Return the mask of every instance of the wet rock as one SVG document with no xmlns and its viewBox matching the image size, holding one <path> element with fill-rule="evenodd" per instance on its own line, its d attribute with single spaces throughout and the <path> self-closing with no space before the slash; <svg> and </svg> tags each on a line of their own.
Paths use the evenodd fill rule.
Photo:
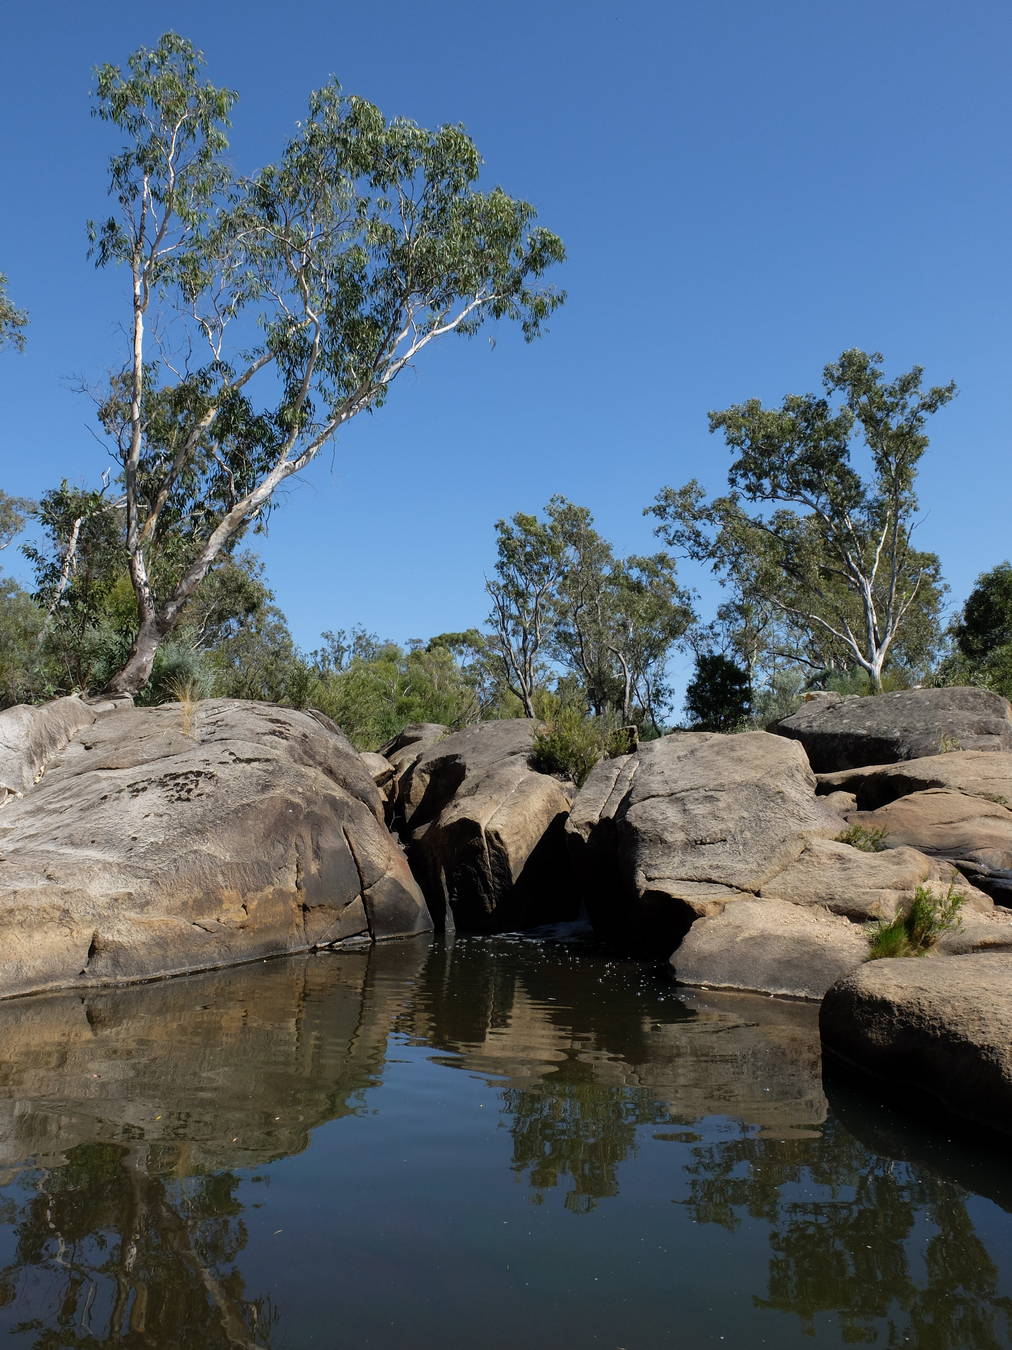
<svg viewBox="0 0 1012 1350">
<path fill-rule="evenodd" d="M 211 699 L 192 709 L 176 705 L 112 712 L 77 733 L 35 789 L 0 814 L 0 935 L 6 959 L 0 969 L 0 995 L 173 974 L 324 946 L 357 936 L 377 938 L 413 934 L 432 925 L 400 847 L 384 826 L 382 800 L 364 764 L 345 738 L 304 713 L 255 703 Z"/>
<path fill-rule="evenodd" d="M 920 758 L 951 750 L 1012 751 L 1012 709 L 1005 698 L 978 688 L 955 687 L 904 691 L 868 697 L 823 694 L 807 702 L 794 714 L 770 727 L 770 731 L 802 742 L 815 771 L 822 773 Z"/>
<path fill-rule="evenodd" d="M 1001 1131 L 1012 1132 L 1012 954 L 985 953 L 940 958 L 880 960 L 868 963 L 832 987 L 825 996 L 819 1017 L 824 1046 L 854 1066 L 940 1102 L 946 1110 Z"/>
</svg>

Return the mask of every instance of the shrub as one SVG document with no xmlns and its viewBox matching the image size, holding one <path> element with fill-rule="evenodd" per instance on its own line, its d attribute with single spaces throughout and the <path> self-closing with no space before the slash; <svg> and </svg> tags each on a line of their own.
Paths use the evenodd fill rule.
<svg viewBox="0 0 1012 1350">
<path fill-rule="evenodd" d="M 588 717 L 576 703 L 562 702 L 545 718 L 543 726 L 535 733 L 530 761 L 531 767 L 539 771 L 569 779 L 581 786 L 596 763 L 601 759 L 629 752 L 635 746 L 629 728 L 619 727 L 611 717 Z"/>
<path fill-rule="evenodd" d="M 880 828 L 867 828 L 857 824 L 853 824 L 836 837 L 836 841 L 847 844 L 862 851 L 871 853 L 883 851 L 887 848 L 887 832 Z"/>
<path fill-rule="evenodd" d="M 936 896 L 929 887 L 922 885 L 917 888 L 909 905 L 889 922 L 880 922 L 870 934 L 869 960 L 896 957 L 924 956 L 931 951 L 946 932 L 957 930 L 963 924 L 959 914 L 966 898 L 951 885 L 944 896 Z"/>
</svg>

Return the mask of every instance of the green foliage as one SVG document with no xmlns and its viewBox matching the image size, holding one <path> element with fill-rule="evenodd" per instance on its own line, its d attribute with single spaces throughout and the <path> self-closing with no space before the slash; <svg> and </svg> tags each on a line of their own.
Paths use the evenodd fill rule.
<svg viewBox="0 0 1012 1350">
<path fill-rule="evenodd" d="M 383 405 L 393 380 L 432 342 L 450 332 L 473 335 L 486 320 L 509 320 L 531 341 L 564 297 L 541 279 L 565 254 L 559 238 L 535 224 L 534 208 L 500 189 L 477 190 L 481 156 L 460 126 L 424 130 L 330 84 L 310 95 L 307 114 L 277 161 L 238 179 L 225 161 L 227 127 L 236 95 L 201 78 L 202 57 L 185 38 L 170 33 L 130 56 L 125 71 L 109 64 L 98 69 L 95 114 L 124 134 L 124 143 L 109 163 L 113 215 L 90 229 L 96 263 L 127 266 L 132 320 L 126 374 L 115 381 L 99 416 L 123 466 L 127 552 L 140 620 L 134 652 L 113 687 L 134 690 L 146 679 L 154 647 L 180 623 L 187 602 L 217 558 L 254 523 L 262 524 L 278 486 L 307 465 L 350 418 Z M 174 539 L 184 544 L 181 567 L 156 579 L 151 559 Z M 144 334 L 157 328 L 161 335 L 157 361 L 144 351 Z"/>
<path fill-rule="evenodd" d="M 953 650 L 942 664 L 936 676 L 936 683 L 976 685 L 1012 698 L 1012 564 L 1005 561 L 979 576 L 960 614 L 948 631 L 954 645 Z"/>
<path fill-rule="evenodd" d="M 987 659 L 994 650 L 1012 644 L 1012 564 L 1004 561 L 978 577 L 958 619 L 953 626 L 952 633 L 961 654 L 969 660 Z"/>
<path fill-rule="evenodd" d="M 889 382 L 883 380 L 880 355 L 847 350 L 823 371 L 824 395 L 787 395 L 779 409 L 764 408 L 756 398 L 709 416 L 711 431 L 720 431 L 735 455 L 728 474 L 729 495 L 707 502 L 698 482 L 663 490 L 649 510 L 662 522 L 657 531 L 670 544 L 711 565 L 744 608 L 757 616 L 764 642 L 814 669 L 864 668 L 878 687 L 891 652 L 913 669 L 926 664 L 937 645 L 942 586 L 938 558 L 914 549 L 910 539 L 917 506 L 915 486 L 917 466 L 928 445 L 923 423 L 955 396 L 954 384 L 922 390 L 919 366 Z M 859 456 L 871 461 L 871 473 L 863 478 L 858 468 Z M 740 652 L 751 668 L 755 650 Z"/>
<path fill-rule="evenodd" d="M 584 702 L 597 716 L 613 709 L 623 722 L 649 720 L 658 732 L 658 715 L 671 695 L 664 676 L 667 656 L 694 619 L 690 595 L 677 584 L 674 559 L 664 553 L 618 559 L 609 543 L 594 529 L 591 513 L 558 495 L 549 500 L 542 519 L 521 512 L 497 523 L 496 577 L 486 584 L 494 606 L 488 620 L 503 674 L 529 716 L 533 715 L 536 691 L 547 686 L 554 665 L 579 680 Z"/>
<path fill-rule="evenodd" d="M 884 851 L 887 847 L 887 831 L 880 828 L 868 828 L 857 824 L 853 824 L 836 837 L 836 841 L 847 844 L 862 851 L 872 853 Z"/>
<path fill-rule="evenodd" d="M 150 680 L 137 697 L 136 702 L 141 705 L 156 705 L 166 702 L 194 701 L 210 697 L 216 692 L 214 672 L 206 655 L 182 635 L 178 635 L 161 646 L 155 659 Z"/>
<path fill-rule="evenodd" d="M 685 706 L 693 730 L 720 732 L 731 732 L 745 724 L 751 713 L 748 672 L 723 655 L 711 652 L 696 655 L 694 675 L 686 690 Z"/>
<path fill-rule="evenodd" d="M 808 688 L 862 697 L 907 689 L 911 687 L 912 682 L 907 672 L 901 668 L 888 669 L 883 672 L 879 688 L 877 687 L 866 671 L 858 667 L 849 669 L 819 673 L 809 679 Z"/>
<path fill-rule="evenodd" d="M 398 733 L 408 722 L 437 722 L 456 728 L 490 717 L 518 715 L 519 710 L 507 692 L 502 702 L 496 699 L 497 690 L 482 659 L 478 634 L 446 634 L 426 645 L 416 644 L 408 649 L 358 630 L 325 634 L 326 646 L 311 657 L 311 680 L 304 701 L 333 718 L 359 750 L 374 750 Z"/>
<path fill-rule="evenodd" d="M 539 700 L 544 724 L 535 732 L 530 763 L 538 771 L 560 777 L 581 786 L 599 760 L 628 752 L 635 745 L 630 743 L 630 729 L 621 727 L 615 713 L 598 716 L 588 716 L 579 703 L 544 694 Z"/>
<path fill-rule="evenodd" d="M 27 499 L 12 496 L 0 490 L 0 549 L 6 548 L 24 528 L 28 517 L 36 508 L 35 503 Z"/>
<path fill-rule="evenodd" d="M 910 903 L 889 922 L 881 922 L 874 927 L 869 936 L 870 950 L 868 960 L 890 957 L 910 957 L 927 955 L 945 934 L 961 927 L 960 911 L 966 898 L 951 884 L 944 896 L 937 896 L 928 886 L 918 886 Z"/>
<path fill-rule="evenodd" d="M 0 709 L 46 696 L 49 691 L 47 675 L 40 657 L 39 642 L 45 620 L 45 614 L 28 593 L 9 578 L 0 576 Z"/>
<path fill-rule="evenodd" d="M 0 271 L 0 349 L 9 344 L 19 351 L 23 349 L 25 340 L 23 330 L 27 325 L 28 317 L 25 312 L 16 308 L 7 295 L 7 276 Z"/>
</svg>

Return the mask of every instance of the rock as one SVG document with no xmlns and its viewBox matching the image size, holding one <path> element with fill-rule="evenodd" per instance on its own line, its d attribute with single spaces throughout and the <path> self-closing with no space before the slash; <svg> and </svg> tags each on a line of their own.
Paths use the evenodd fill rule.
<svg viewBox="0 0 1012 1350">
<path fill-rule="evenodd" d="M 528 762 L 537 723 L 529 719 L 511 719 L 480 724 L 431 743 L 398 781 L 396 811 L 402 821 L 412 866 L 432 909 L 471 931 L 492 931 L 570 917 L 571 901 L 566 881 L 563 825 L 571 804 L 568 789 L 555 778 L 532 770 Z"/>
<path fill-rule="evenodd" d="M 967 907 L 959 925 L 955 930 L 945 933 L 938 942 L 937 951 L 942 954 L 953 955 L 962 955 L 976 952 L 1002 950 L 1012 951 L 1012 915 L 1006 910 L 992 907 L 989 911 L 983 912 Z M 958 888 L 965 893 L 965 885 Z"/>
<path fill-rule="evenodd" d="M 718 913 L 727 902 L 753 896 L 800 856 L 811 838 L 840 833 L 843 818 L 815 797 L 815 780 L 800 745 L 760 732 L 736 735 L 678 733 L 643 744 L 634 755 L 601 762 L 592 771 L 574 803 L 567 830 L 576 871 L 595 929 L 612 943 L 668 956 L 697 917 Z"/>
<path fill-rule="evenodd" d="M 379 753 L 390 760 L 404 749 L 419 746 L 419 752 L 449 735 L 449 728 L 443 724 L 427 723 L 414 723 L 408 725 L 396 736 L 379 749 Z"/>
<path fill-rule="evenodd" d="M 98 710 L 74 694 L 41 706 L 17 705 L 0 712 L 0 806 L 10 797 L 21 796 L 30 789 L 42 775 L 51 759 L 64 747 L 76 732 L 95 721 Z"/>
<path fill-rule="evenodd" d="M 389 785 L 395 776 L 395 766 L 384 756 L 375 752 L 362 752 L 360 756 L 373 781 L 381 791 Z"/>
<path fill-rule="evenodd" d="M 387 788 L 388 794 L 396 813 L 401 796 L 401 782 L 405 780 L 405 788 L 415 765 L 428 748 L 450 735 L 449 728 L 441 724 L 417 723 L 406 726 L 399 735 L 380 748 L 379 754 L 392 765 L 393 773 Z M 400 818 L 396 823 L 401 827 L 404 821 Z"/>
<path fill-rule="evenodd" d="M 807 844 L 801 856 L 761 888 L 760 896 L 789 901 L 797 905 L 815 905 L 858 922 L 874 919 L 892 920 L 898 909 L 910 901 L 917 887 L 926 884 L 943 896 L 953 882 L 964 895 L 967 908 L 986 914 L 994 908 L 990 899 L 960 877 L 953 868 L 906 846 L 868 853 L 837 840 L 815 839 Z"/>
<path fill-rule="evenodd" d="M 179 705 L 111 712 L 77 734 L 37 787 L 0 814 L 0 930 L 6 960 L 0 968 L 0 996 L 66 986 L 79 986 L 173 974 L 334 944 L 354 936 L 377 938 L 411 934 L 431 927 L 424 901 L 398 845 L 384 827 L 381 798 L 359 756 L 344 738 L 305 713 L 260 704 L 211 699 L 189 712 Z"/>
<path fill-rule="evenodd" d="M 883 830 L 890 846 L 909 845 L 933 857 L 973 863 L 984 869 L 1012 869 L 1012 810 L 983 798 L 944 789 L 930 789 L 899 798 L 873 811 L 855 812 L 849 818 L 850 822 L 870 830 Z"/>
<path fill-rule="evenodd" d="M 983 953 L 942 958 L 878 960 L 865 965 L 828 990 L 822 1006 L 820 1025 L 824 1047 L 856 1067 L 939 1102 L 949 1111 L 1003 1132 L 1012 1131 L 1012 954 Z"/>
<path fill-rule="evenodd" d="M 823 773 L 931 756 L 947 750 L 1012 751 L 1012 709 L 1005 698 L 978 688 L 955 687 L 904 691 L 867 697 L 824 694 L 806 703 L 794 714 L 770 727 L 770 731 L 802 742 L 814 770 Z"/>
<path fill-rule="evenodd" d="M 680 983 L 813 999 L 820 999 L 830 986 L 868 959 L 868 941 L 864 929 L 837 915 L 771 898 L 730 902 L 721 913 L 701 919 L 693 925 L 670 961 Z"/>
<path fill-rule="evenodd" d="M 1012 753 L 989 751 L 955 751 L 896 763 L 818 775 L 818 792 L 831 794 L 826 799 L 831 801 L 842 794 L 853 794 L 860 810 L 874 809 L 905 795 L 931 789 L 946 789 L 982 798 L 1002 806 L 1012 807 Z"/>
</svg>

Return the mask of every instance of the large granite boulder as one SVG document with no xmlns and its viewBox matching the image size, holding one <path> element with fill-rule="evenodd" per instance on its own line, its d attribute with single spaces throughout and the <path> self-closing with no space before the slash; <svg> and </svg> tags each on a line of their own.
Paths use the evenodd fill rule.
<svg viewBox="0 0 1012 1350">
<path fill-rule="evenodd" d="M 864 927 L 822 910 L 773 899 L 755 899 L 730 902 L 720 914 L 696 921 L 670 960 L 678 981 L 688 984 L 813 999 L 821 998 L 829 987 L 868 959 L 868 941 Z"/>
<path fill-rule="evenodd" d="M 912 690 L 866 697 L 823 694 L 809 700 L 795 713 L 770 727 L 770 731 L 802 742 L 814 770 L 823 773 L 931 756 L 947 750 L 1012 751 L 1012 709 L 1006 698 L 978 688 L 956 687 Z"/>
<path fill-rule="evenodd" d="M 843 817 L 815 795 L 815 781 L 802 748 L 788 740 L 760 732 L 728 736 L 714 733 L 678 733 L 643 744 L 635 754 L 598 763 L 575 800 L 567 828 L 577 878 L 597 932 L 615 944 L 668 956 L 696 918 L 719 913 L 727 902 L 753 898 L 787 867 L 799 860 L 812 837 L 833 837 L 843 829 Z"/>
<path fill-rule="evenodd" d="M 985 953 L 941 958 L 880 960 L 868 963 L 832 987 L 824 997 L 820 1017 L 823 1046 L 856 1067 L 939 1103 L 948 1111 L 1005 1132 L 1012 1132 L 1012 953 Z"/>
<path fill-rule="evenodd" d="M 0 811 L 0 995 L 167 975 L 326 946 L 354 937 L 379 938 L 414 934 L 432 926 L 422 897 L 397 843 L 384 827 L 381 797 L 360 757 L 337 730 L 306 713 L 259 704 L 213 699 L 188 708 L 177 705 L 106 712 L 83 729 L 50 764 L 38 786 Z"/>
<path fill-rule="evenodd" d="M 447 922 L 472 931 L 496 931 L 569 916 L 572 902 L 567 880 L 563 826 L 570 807 L 571 786 L 529 767 L 536 721 L 529 719 L 509 719 L 480 724 L 430 742 L 398 779 L 395 817 L 400 821 L 413 868 L 433 912 Z"/>
</svg>

